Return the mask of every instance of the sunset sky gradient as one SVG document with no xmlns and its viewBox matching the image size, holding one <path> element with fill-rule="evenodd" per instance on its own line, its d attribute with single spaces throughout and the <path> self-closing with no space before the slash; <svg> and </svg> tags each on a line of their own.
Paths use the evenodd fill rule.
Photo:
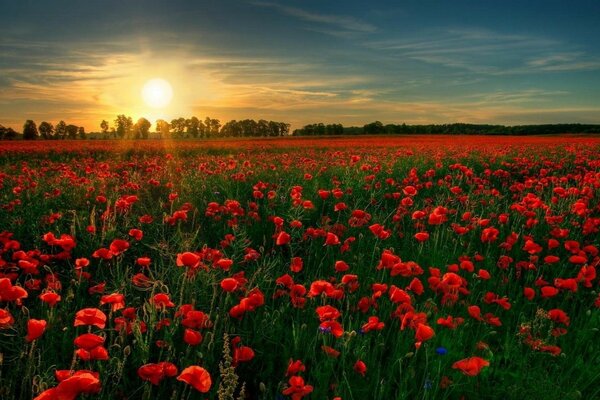
<svg viewBox="0 0 600 400">
<path fill-rule="evenodd" d="M 291 122 L 293 129 L 314 122 L 361 125 L 378 119 L 385 123 L 450 123 L 455 122 L 517 124 L 577 122 L 600 124 L 600 1 L 405 1 L 227 1 L 0 1 L 0 124 L 20 130 L 26 119 L 56 123 L 61 119 L 97 132 L 102 118 L 112 122 L 118 113 L 151 119 L 198 116 L 217 118 L 224 122 L 231 119 L 260 118 Z M 150 109 L 139 94 L 146 80 L 163 77 L 173 86 L 173 101 L 163 110 Z"/>
</svg>

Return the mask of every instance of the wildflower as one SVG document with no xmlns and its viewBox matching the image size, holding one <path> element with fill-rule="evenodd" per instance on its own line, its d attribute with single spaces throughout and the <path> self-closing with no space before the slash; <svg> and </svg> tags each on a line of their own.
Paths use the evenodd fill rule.
<svg viewBox="0 0 600 400">
<path fill-rule="evenodd" d="M 291 376 L 288 382 L 289 385 L 287 389 L 283 390 L 283 394 L 287 396 L 291 396 L 291 400 L 299 400 L 303 397 L 309 394 L 313 391 L 313 387 L 310 385 L 306 385 L 304 379 L 300 376 Z"/>
<path fill-rule="evenodd" d="M 41 337 L 45 331 L 47 325 L 47 321 L 43 320 L 31 319 L 27 323 L 27 332 L 26 341 L 31 342 Z"/>
<path fill-rule="evenodd" d="M 441 355 L 446 355 L 448 352 L 446 348 L 442 347 L 438 347 L 437 349 L 436 347 L 436 354 Z"/>
<path fill-rule="evenodd" d="M 207 370 L 199 366 L 190 366 L 185 368 L 177 378 L 178 381 L 184 382 L 192 386 L 193 388 L 202 393 L 206 393 L 209 391 L 212 384 L 212 380 L 210 375 Z"/>
<path fill-rule="evenodd" d="M 359 360 L 357 360 L 353 367 L 354 371 L 364 377 L 366 375 L 367 369 L 366 365 L 363 361 Z"/>
<path fill-rule="evenodd" d="M 153 385 L 157 385 L 166 377 L 172 377 L 176 376 L 178 372 L 177 367 L 173 364 L 169 362 L 162 362 L 154 364 L 146 364 L 140 367 L 137 372 L 139 377 L 143 380 L 151 382 Z"/>
<path fill-rule="evenodd" d="M 452 365 L 452 368 L 460 370 L 462 373 L 468 376 L 475 376 L 479 374 L 483 368 L 489 366 L 489 362 L 482 358 L 474 356 L 475 357 L 471 357 L 457 361 Z"/>
<path fill-rule="evenodd" d="M 95 326 L 101 329 L 105 328 L 107 318 L 105 314 L 100 310 L 96 308 L 86 308 L 81 310 L 76 313 L 75 318 L 74 326 L 84 326 L 88 325 Z"/>
</svg>

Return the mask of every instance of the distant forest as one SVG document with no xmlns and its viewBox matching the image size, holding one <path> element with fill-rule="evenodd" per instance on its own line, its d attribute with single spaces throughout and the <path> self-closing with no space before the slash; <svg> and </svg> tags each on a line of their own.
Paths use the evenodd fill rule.
<svg viewBox="0 0 600 400">
<path fill-rule="evenodd" d="M 379 120 L 360 127 L 344 127 L 340 124 L 310 124 L 293 131 L 293 136 L 366 135 L 389 134 L 437 134 L 460 135 L 530 135 L 576 133 L 600 133 L 600 125 L 596 124 L 551 124 L 508 126 L 501 125 L 473 124 L 460 123 L 446 124 L 413 125 L 403 124 L 383 124 Z"/>
<path fill-rule="evenodd" d="M 206 117 L 203 121 L 195 117 L 173 119 L 169 122 L 161 119 L 157 120 L 153 131 L 151 130 L 152 124 L 144 117 L 134 123 L 132 118 L 125 115 L 118 115 L 112 125 L 104 119 L 99 125 L 100 131 L 86 133 L 84 128 L 61 121 L 55 125 L 45 120 L 38 125 L 32 120 L 26 121 L 21 132 L 0 125 L 0 140 L 33 140 L 37 139 L 50 140 L 79 139 L 132 139 L 167 138 L 178 139 L 193 138 L 260 137 L 300 136 L 372 135 L 385 134 L 435 134 L 462 135 L 534 135 L 570 133 L 575 134 L 593 134 L 600 133 L 600 124 L 554 124 L 509 126 L 482 124 L 467 124 L 463 123 L 418 125 L 398 124 L 384 124 L 378 120 L 361 127 L 357 126 L 345 127 L 341 124 L 327 124 L 321 123 L 309 124 L 290 133 L 290 124 L 283 122 L 247 119 L 238 121 L 232 120 L 222 125 L 219 120 Z"/>
<path fill-rule="evenodd" d="M 257 121 L 249 119 L 237 121 L 233 120 L 222 125 L 219 120 L 206 117 L 203 121 L 196 117 L 172 119 L 170 122 L 160 119 L 156 121 L 154 131 L 151 130 L 152 125 L 150 121 L 145 118 L 140 118 L 135 124 L 132 118 L 125 115 L 118 115 L 111 125 L 107 120 L 102 120 L 99 126 L 100 131 L 87 133 L 84 128 L 61 121 L 54 126 L 51 122 L 43 121 L 38 125 L 32 120 L 27 120 L 24 124 L 22 132 L 17 132 L 13 129 L 0 126 L 0 139 L 9 140 L 17 139 L 32 140 L 38 139 L 47 140 L 82 139 L 128 139 L 171 138 L 175 139 L 194 138 L 245 137 L 274 137 L 290 135 L 290 124 L 282 122 L 262 120 Z"/>
</svg>

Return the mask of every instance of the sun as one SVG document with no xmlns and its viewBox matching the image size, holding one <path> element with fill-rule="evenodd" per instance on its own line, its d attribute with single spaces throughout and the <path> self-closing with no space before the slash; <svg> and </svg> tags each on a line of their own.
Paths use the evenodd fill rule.
<svg viewBox="0 0 600 400">
<path fill-rule="evenodd" d="M 171 85 L 166 80 L 159 78 L 155 78 L 146 82 L 143 87 L 141 92 L 144 102 L 149 106 L 155 108 L 163 108 L 169 105 L 173 96 L 173 91 Z"/>
</svg>

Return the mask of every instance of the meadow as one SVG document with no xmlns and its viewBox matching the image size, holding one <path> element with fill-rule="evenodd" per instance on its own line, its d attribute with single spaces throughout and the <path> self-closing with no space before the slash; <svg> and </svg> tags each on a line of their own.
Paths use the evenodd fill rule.
<svg viewBox="0 0 600 400">
<path fill-rule="evenodd" d="M 537 137 L 396 136 L 392 137 L 293 138 L 196 141 L 116 141 L 0 142 L 0 398 L 13 399 L 344 399 L 600 399 L 600 299 L 596 269 L 600 263 L 600 138 L 583 136 Z"/>
</svg>

